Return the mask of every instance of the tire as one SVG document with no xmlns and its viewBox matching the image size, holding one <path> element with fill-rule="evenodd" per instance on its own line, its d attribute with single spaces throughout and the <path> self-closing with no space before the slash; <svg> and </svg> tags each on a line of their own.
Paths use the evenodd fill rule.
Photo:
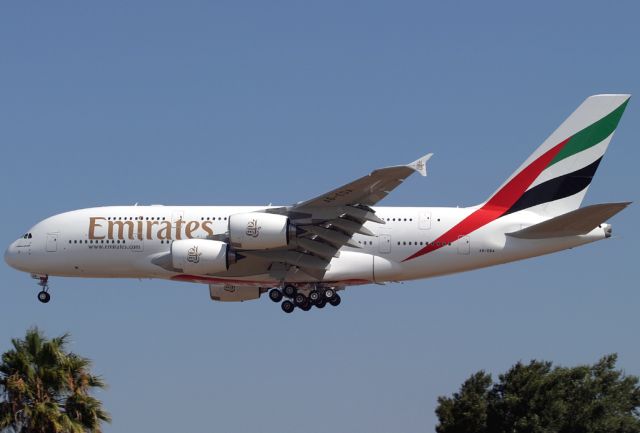
<svg viewBox="0 0 640 433">
<path fill-rule="evenodd" d="M 335 296 L 328 301 L 331 305 L 335 307 L 341 304 L 341 297 L 337 294 Z"/>
<path fill-rule="evenodd" d="M 308 303 L 308 300 L 306 296 L 302 293 L 297 293 L 294 297 L 294 304 L 299 307 Z"/>
<path fill-rule="evenodd" d="M 293 312 L 295 308 L 295 306 L 291 301 L 287 300 L 286 299 L 283 303 L 282 301 L 281 307 L 284 312 L 288 314 Z"/>
<path fill-rule="evenodd" d="M 324 295 L 327 300 L 328 300 L 334 297 L 336 294 L 335 290 L 331 288 L 328 288 L 324 290 Z"/>
<path fill-rule="evenodd" d="M 49 293 L 44 291 L 40 291 L 37 296 L 38 300 L 42 303 L 46 303 L 45 304 L 49 302 L 51 297 Z"/>
<path fill-rule="evenodd" d="M 295 286 L 291 285 L 285 285 L 283 289 L 284 296 L 285 296 L 289 298 L 293 298 L 297 292 L 297 288 Z"/>
<path fill-rule="evenodd" d="M 320 293 L 316 290 L 314 290 L 310 292 L 309 297 L 310 302 L 314 304 L 317 302 L 320 297 Z"/>
<path fill-rule="evenodd" d="M 320 298 L 316 303 L 315 306 L 320 309 L 324 308 L 327 302 L 328 301 L 324 298 Z"/>
<path fill-rule="evenodd" d="M 308 311 L 310 310 L 312 306 L 310 302 L 308 300 L 306 303 L 299 307 L 300 309 L 304 311 Z"/>
<path fill-rule="evenodd" d="M 279 302 L 283 299 L 283 295 L 281 291 L 278 289 L 272 289 L 269 293 L 269 297 L 272 301 L 277 303 Z"/>
</svg>

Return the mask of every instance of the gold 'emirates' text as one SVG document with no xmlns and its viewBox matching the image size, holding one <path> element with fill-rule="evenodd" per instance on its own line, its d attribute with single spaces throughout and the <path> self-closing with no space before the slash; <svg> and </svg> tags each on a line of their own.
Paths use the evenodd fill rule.
<svg viewBox="0 0 640 433">
<path fill-rule="evenodd" d="M 150 240 L 154 239 L 163 240 L 169 240 L 173 239 L 177 240 L 197 237 L 197 232 L 200 230 L 204 232 L 205 236 L 212 236 L 214 233 L 212 227 L 213 221 L 190 221 L 178 220 L 173 223 L 169 221 L 144 221 L 140 220 L 134 221 L 112 221 L 102 217 L 90 217 L 88 238 L 93 240 L 108 239 L 117 239 L 122 240 L 127 239 Z"/>
</svg>

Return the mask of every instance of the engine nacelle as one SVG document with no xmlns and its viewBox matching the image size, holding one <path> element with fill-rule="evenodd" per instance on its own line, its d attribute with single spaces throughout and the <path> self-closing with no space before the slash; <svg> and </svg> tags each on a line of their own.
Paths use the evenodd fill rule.
<svg viewBox="0 0 640 433">
<path fill-rule="evenodd" d="M 173 267 L 187 274 L 200 275 L 212 274 L 226 271 L 231 263 L 235 263 L 235 255 L 229 249 L 229 245 L 225 242 L 203 239 L 186 239 L 173 241 L 171 245 L 171 257 Z"/>
<path fill-rule="evenodd" d="M 253 249 L 257 250 L 266 249 L 280 248 L 288 246 L 290 239 L 295 233 L 295 227 L 291 225 L 288 217 L 280 215 L 256 212 L 257 213 L 250 213 L 234 214 L 229 217 L 229 237 L 231 245 L 235 248 L 240 249 Z"/>
<path fill-rule="evenodd" d="M 257 299 L 259 298 L 262 292 L 260 288 L 255 286 L 239 286 L 228 284 L 210 284 L 209 287 L 211 300 L 225 302 L 240 302 Z"/>
</svg>

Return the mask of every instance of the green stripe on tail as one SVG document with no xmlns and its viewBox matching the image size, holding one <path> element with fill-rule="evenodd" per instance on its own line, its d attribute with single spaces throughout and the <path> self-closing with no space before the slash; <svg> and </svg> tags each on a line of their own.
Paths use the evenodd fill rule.
<svg viewBox="0 0 640 433">
<path fill-rule="evenodd" d="M 573 135 L 570 139 L 552 161 L 550 162 L 549 167 L 562 160 L 573 155 L 596 145 L 601 142 L 611 134 L 615 130 L 626 107 L 629 100 L 628 98 L 624 103 L 606 116 Z"/>
</svg>

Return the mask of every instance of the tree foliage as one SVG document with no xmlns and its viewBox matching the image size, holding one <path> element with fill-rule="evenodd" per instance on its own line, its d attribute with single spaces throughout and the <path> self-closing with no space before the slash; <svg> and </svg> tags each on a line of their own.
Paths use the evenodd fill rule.
<svg viewBox="0 0 640 433">
<path fill-rule="evenodd" d="M 439 396 L 436 412 L 439 422 L 435 430 L 439 433 L 536 433 L 540 432 L 577 433 L 605 432 L 628 433 L 640 433 L 640 390 L 638 377 L 626 375 L 616 368 L 617 355 L 613 354 L 604 357 L 594 364 L 574 367 L 554 367 L 551 362 L 533 361 L 526 365 L 519 362 L 512 367 L 494 384 L 490 375 L 482 371 L 474 374 L 465 381 L 458 392 L 449 397 Z"/>
<path fill-rule="evenodd" d="M 24 339 L 12 339 L 13 348 L 2 355 L 0 366 L 0 431 L 20 433 L 68 433 L 101 432 L 101 423 L 110 421 L 109 415 L 104 410 L 100 401 L 89 394 L 93 390 L 107 387 L 101 377 L 91 374 L 90 370 L 91 364 L 90 360 L 65 350 L 70 335 L 66 334 L 49 340 L 36 327 L 27 331 Z"/>
</svg>

